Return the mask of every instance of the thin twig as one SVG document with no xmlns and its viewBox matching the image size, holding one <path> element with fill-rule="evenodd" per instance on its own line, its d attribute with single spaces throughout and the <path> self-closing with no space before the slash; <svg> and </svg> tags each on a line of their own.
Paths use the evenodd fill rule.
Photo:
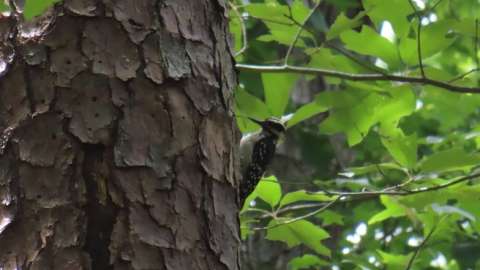
<svg viewBox="0 0 480 270">
<path fill-rule="evenodd" d="M 329 208 L 339 201 L 346 202 L 354 201 L 360 199 L 375 198 L 381 195 L 402 196 L 407 196 L 422 193 L 433 191 L 436 191 L 471 180 L 480 177 L 480 173 L 474 174 L 462 177 L 444 184 L 427 188 L 421 188 L 412 190 L 396 191 L 390 191 L 388 187 L 380 191 L 345 192 L 337 191 L 324 191 L 324 194 L 329 195 L 337 195 L 337 198 L 327 203 L 326 203 L 295 205 L 279 209 L 274 213 L 264 213 L 263 219 L 268 216 L 273 217 L 288 211 L 319 207 L 320 205 L 320 208 L 304 215 L 281 222 L 271 226 L 251 228 L 252 231 L 264 230 L 274 228 L 283 225 L 288 224 L 311 217 Z M 349 198 L 346 200 L 343 198 Z"/>
<path fill-rule="evenodd" d="M 430 10 L 432 10 L 436 9 L 436 7 L 444 0 L 438 0 L 432 7 Z"/>
<path fill-rule="evenodd" d="M 250 16 L 251 18 L 267 22 L 282 25 L 289 26 L 293 26 L 296 24 L 293 22 L 290 23 L 277 20 L 266 18 L 256 16 L 249 14 L 249 18 Z"/>
<path fill-rule="evenodd" d="M 248 40 L 246 27 L 245 22 L 241 14 L 238 10 L 238 9 L 233 3 L 229 1 L 229 4 L 231 8 L 236 15 L 238 17 L 241 28 L 242 34 L 242 46 L 238 51 L 234 53 L 234 57 L 236 57 L 241 54 L 244 53 L 247 48 Z"/>
<path fill-rule="evenodd" d="M 337 202 L 343 197 L 339 195 L 336 199 L 326 204 L 322 207 L 316 210 L 304 215 L 281 222 L 279 222 L 275 224 L 270 226 L 262 227 L 251 228 L 252 231 L 266 230 L 278 227 L 279 226 L 290 224 L 298 221 L 306 219 L 315 215 L 327 209 Z"/>
<path fill-rule="evenodd" d="M 409 179 L 404 182 L 394 186 L 385 188 L 386 189 L 383 189 L 384 191 L 397 190 L 401 189 L 408 185 L 414 181 L 414 177 L 410 177 L 412 176 L 408 173 L 408 175 Z"/>
<path fill-rule="evenodd" d="M 354 197 L 376 197 L 382 195 L 388 195 L 405 196 L 434 191 L 440 190 L 445 188 L 465 182 L 480 177 L 480 173 L 476 173 L 471 175 L 465 176 L 441 185 L 434 186 L 426 188 L 420 188 L 411 190 L 395 191 L 391 191 L 386 188 L 380 191 L 373 191 L 353 192 L 325 191 L 325 194 L 330 195 L 334 195 Z"/>
<path fill-rule="evenodd" d="M 476 67 L 477 71 L 480 67 L 478 56 L 478 23 L 478 19 L 475 19 L 475 36 L 474 43 L 475 41 L 474 48 L 474 53 L 475 53 L 474 57 L 476 65 Z"/>
<path fill-rule="evenodd" d="M 265 213 L 257 217 L 257 218 L 261 219 L 270 218 L 274 216 L 278 217 L 279 215 L 292 211 L 302 210 L 314 208 L 317 208 L 325 206 L 328 202 L 324 202 L 320 203 L 314 203 L 296 204 L 280 208 L 276 210 L 274 214 L 270 213 L 272 212 Z"/>
<path fill-rule="evenodd" d="M 251 207 L 248 208 L 244 210 L 246 211 L 243 212 L 255 212 L 262 213 L 262 216 L 265 216 L 263 215 L 270 217 L 272 217 L 272 213 L 269 211 L 263 209 Z"/>
<path fill-rule="evenodd" d="M 480 68 L 474 68 L 476 69 L 471 69 L 471 70 L 462 74 L 461 74 L 458 76 L 448 81 L 448 83 L 450 83 L 460 80 L 464 78 L 472 73 L 479 71 L 480 71 Z"/>
<path fill-rule="evenodd" d="M 311 10 L 304 20 L 301 27 L 300 25 L 297 31 L 297 32 L 288 49 L 284 59 L 284 65 L 286 65 L 288 64 L 288 60 L 300 36 L 303 31 L 304 27 L 316 10 L 320 5 L 322 1 L 318 1 L 315 5 Z"/>
<path fill-rule="evenodd" d="M 429 240 L 433 234 L 436 230 L 439 224 L 443 221 L 446 216 L 444 216 L 440 221 L 434 224 L 431 230 L 425 238 L 421 243 L 415 250 L 406 267 L 405 270 L 410 270 L 416 258 L 421 250 Z"/>
<path fill-rule="evenodd" d="M 303 24 L 299 22 L 290 14 L 291 15 L 283 15 L 287 18 L 292 21 L 293 25 L 297 25 L 297 26 L 302 28 L 304 30 L 308 32 L 313 36 L 317 35 L 316 34 L 315 31 L 309 29 Z M 318 45 L 315 39 L 313 41 L 316 48 Z"/>
<path fill-rule="evenodd" d="M 277 216 L 279 215 L 290 211 L 307 209 L 314 208 L 323 207 L 330 202 L 322 202 L 320 203 L 312 203 L 300 204 L 292 205 L 284 207 L 281 208 L 276 211 Z"/>
<path fill-rule="evenodd" d="M 386 75 L 385 71 L 375 66 L 370 64 L 369 62 L 363 61 L 359 59 L 350 53 L 344 50 L 329 42 L 325 43 L 325 46 L 334 50 L 348 58 L 356 63 L 361 66 L 373 72 Z"/>
<path fill-rule="evenodd" d="M 434 186 L 427 188 L 422 189 L 422 188 L 409 191 L 407 192 L 409 193 L 403 195 L 406 195 L 422 193 L 439 190 L 455 185 L 480 177 L 480 173 L 476 173 L 476 174 L 469 175 L 467 176 L 461 177 L 456 180 L 451 181 L 445 184 Z"/>
<path fill-rule="evenodd" d="M 412 0 L 409 0 L 409 2 L 414 12 L 414 14 L 416 14 L 418 22 L 417 27 L 417 50 L 419 66 L 421 73 L 421 77 L 425 79 L 425 75 L 422 57 L 421 42 L 421 18 L 422 20 L 421 16 L 417 10 Z"/>
<path fill-rule="evenodd" d="M 449 83 L 428 78 L 418 77 L 413 77 L 389 74 L 357 74 L 344 72 L 333 70 L 317 68 L 286 65 L 279 66 L 275 65 L 272 66 L 266 65 L 235 64 L 237 69 L 258 72 L 283 73 L 294 73 L 305 74 L 320 75 L 339 78 L 354 81 L 392 81 L 410 83 L 416 83 L 434 86 L 454 92 L 463 93 L 480 93 L 480 88 L 476 87 L 468 87 L 449 84 Z"/>
</svg>

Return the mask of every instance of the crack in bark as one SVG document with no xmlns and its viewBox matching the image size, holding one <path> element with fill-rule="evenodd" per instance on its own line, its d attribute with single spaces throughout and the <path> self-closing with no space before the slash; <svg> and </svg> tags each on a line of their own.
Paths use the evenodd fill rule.
<svg viewBox="0 0 480 270">
<path fill-rule="evenodd" d="M 25 82 L 25 91 L 27 99 L 29 104 L 30 114 L 33 117 L 36 111 L 36 107 L 34 95 L 32 88 L 31 81 L 31 77 L 29 73 L 29 65 L 24 61 L 26 60 L 22 60 L 24 66 L 23 69 L 24 74 L 23 75 Z"/>
<path fill-rule="evenodd" d="M 109 249 L 113 228 L 116 218 L 117 213 L 112 201 L 108 194 L 108 190 L 100 190 L 100 178 L 109 176 L 102 175 L 101 168 L 105 151 L 105 147 L 98 145 L 84 145 L 85 153 L 83 164 L 83 177 L 86 184 L 87 196 L 87 204 L 85 210 L 87 218 L 87 230 L 86 241 L 84 249 L 90 256 L 92 270 L 103 270 L 114 269 L 110 262 L 110 253 Z M 106 200 L 102 203 L 101 199 L 103 191 Z M 103 180 L 108 181 L 105 177 Z"/>
</svg>

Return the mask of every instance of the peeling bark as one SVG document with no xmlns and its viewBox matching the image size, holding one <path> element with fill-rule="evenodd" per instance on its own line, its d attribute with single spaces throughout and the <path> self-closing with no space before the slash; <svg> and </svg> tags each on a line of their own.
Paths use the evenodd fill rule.
<svg viewBox="0 0 480 270">
<path fill-rule="evenodd" d="M 232 92 L 236 81 L 228 38 L 225 6 L 222 0 L 101 0 L 66 0 L 33 22 L 23 22 L 15 16 L 0 18 L 0 68 L 3 63 L 6 70 L 0 70 L 0 269 L 80 269 L 168 269 L 239 269 L 238 256 L 239 234 L 236 197 L 237 167 L 236 147 L 239 137 L 232 115 Z"/>
</svg>

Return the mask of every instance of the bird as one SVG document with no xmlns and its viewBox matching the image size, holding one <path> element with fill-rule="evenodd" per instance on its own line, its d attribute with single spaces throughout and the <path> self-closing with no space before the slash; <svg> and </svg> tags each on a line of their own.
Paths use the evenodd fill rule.
<svg viewBox="0 0 480 270">
<path fill-rule="evenodd" d="M 274 117 L 270 117 L 263 121 L 261 121 L 249 117 L 247 118 L 261 127 L 261 129 L 255 132 L 244 135 L 240 141 L 240 158 L 242 178 L 239 187 L 239 198 L 242 206 L 249 194 L 253 191 L 260 180 L 271 163 L 275 154 L 277 145 L 281 137 L 285 134 L 286 128 L 284 122 L 280 119 Z"/>
</svg>

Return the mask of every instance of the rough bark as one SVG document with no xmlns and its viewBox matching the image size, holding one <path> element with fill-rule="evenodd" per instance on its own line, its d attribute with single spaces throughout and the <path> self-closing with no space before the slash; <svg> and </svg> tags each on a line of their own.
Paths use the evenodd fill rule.
<svg viewBox="0 0 480 270">
<path fill-rule="evenodd" d="M 237 249 L 239 243 L 236 194 L 236 150 L 238 135 L 231 113 L 232 90 L 236 82 L 228 39 L 225 3 L 221 0 L 67 0 L 32 22 L 22 22 L 17 15 L 0 19 L 0 67 L 5 64 L 0 81 L 0 269 L 136 269 L 239 269 Z"/>
</svg>

